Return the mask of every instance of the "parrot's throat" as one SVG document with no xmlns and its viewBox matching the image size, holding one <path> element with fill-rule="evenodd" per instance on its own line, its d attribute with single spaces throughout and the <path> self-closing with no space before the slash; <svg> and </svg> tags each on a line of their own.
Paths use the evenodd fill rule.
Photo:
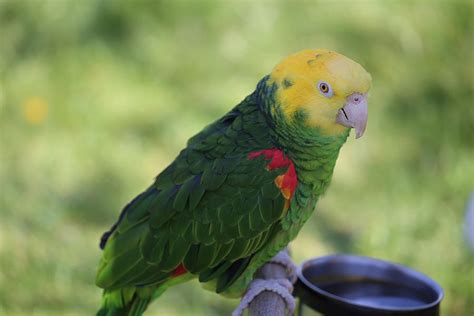
<svg viewBox="0 0 474 316">
<path fill-rule="evenodd" d="M 288 149 L 288 155 L 295 165 L 296 172 L 298 176 L 298 181 L 303 185 L 308 186 L 313 194 L 314 195 L 318 196 L 324 193 L 330 182 L 338 155 L 341 147 L 343 143 L 334 143 L 336 144 L 320 146 L 320 147 L 301 148 L 296 149 L 294 145 Z"/>
</svg>

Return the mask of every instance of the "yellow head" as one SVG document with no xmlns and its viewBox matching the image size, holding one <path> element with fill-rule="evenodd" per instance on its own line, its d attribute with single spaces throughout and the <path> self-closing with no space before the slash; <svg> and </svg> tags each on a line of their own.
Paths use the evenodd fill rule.
<svg viewBox="0 0 474 316">
<path fill-rule="evenodd" d="M 297 117 L 303 117 L 306 126 L 320 130 L 323 135 L 332 136 L 338 135 L 352 127 L 356 129 L 356 137 L 360 137 L 364 132 L 367 120 L 367 94 L 371 86 L 371 76 L 361 65 L 342 55 L 335 52 L 322 49 L 308 49 L 289 56 L 277 65 L 270 74 L 269 83 L 278 85 L 275 97 L 287 121 L 290 122 Z"/>
</svg>

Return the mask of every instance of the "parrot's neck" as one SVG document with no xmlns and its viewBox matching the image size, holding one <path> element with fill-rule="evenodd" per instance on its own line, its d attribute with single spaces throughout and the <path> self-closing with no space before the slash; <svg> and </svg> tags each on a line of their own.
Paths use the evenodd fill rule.
<svg viewBox="0 0 474 316">
<path fill-rule="evenodd" d="M 327 187 L 331 179 L 335 165 L 340 149 L 348 137 L 349 130 L 339 137 L 329 139 L 326 137 L 321 137 L 320 142 L 315 142 L 310 145 L 302 145 L 289 139 L 281 138 L 279 140 L 287 155 L 294 163 L 299 183 L 311 187 L 313 194 L 321 195 Z"/>
<path fill-rule="evenodd" d="M 346 140 L 349 133 L 349 129 L 344 135 L 336 139 L 332 139 L 328 142 L 327 138 L 321 136 L 321 141 L 310 146 L 304 146 L 285 138 L 280 138 L 279 140 L 286 154 L 291 160 L 295 167 L 298 182 L 290 205 L 290 209 L 287 216 L 282 222 L 283 228 L 288 231 L 288 240 L 292 240 L 314 211 L 317 202 L 329 185 L 340 149 Z"/>
</svg>

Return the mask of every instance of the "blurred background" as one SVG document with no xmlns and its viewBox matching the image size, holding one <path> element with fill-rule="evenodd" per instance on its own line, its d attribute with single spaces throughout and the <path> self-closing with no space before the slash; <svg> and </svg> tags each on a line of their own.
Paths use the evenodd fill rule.
<svg viewBox="0 0 474 316">
<path fill-rule="evenodd" d="M 362 64 L 373 76 L 368 129 L 362 139 L 355 141 L 353 135 L 342 150 L 330 189 L 291 248 L 296 262 L 337 252 L 372 256 L 404 264 L 431 276 L 444 287 L 443 315 L 472 315 L 474 308 L 474 256 L 463 239 L 464 208 L 474 185 L 474 52 L 473 2 L 444 1 L 384 2 L 309 1 L 263 2 L 243 1 L 211 2 L 190 1 L 0 0 L 0 180 L 0 315 L 92 315 L 99 306 L 101 291 L 93 284 L 100 253 L 97 243 L 102 232 L 114 222 L 122 206 L 142 190 L 175 157 L 188 138 L 242 100 L 281 58 L 300 49 L 322 47 L 341 52 Z M 228 315 L 238 301 L 225 299 L 201 289 L 197 281 L 171 289 L 150 310 L 148 315 Z"/>
</svg>

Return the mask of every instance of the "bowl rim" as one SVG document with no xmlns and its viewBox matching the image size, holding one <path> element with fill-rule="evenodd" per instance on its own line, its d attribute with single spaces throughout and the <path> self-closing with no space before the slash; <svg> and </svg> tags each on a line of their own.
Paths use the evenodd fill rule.
<svg viewBox="0 0 474 316">
<path fill-rule="evenodd" d="M 384 311 L 405 312 L 426 310 L 438 306 L 444 297 L 444 292 L 441 286 L 431 278 L 424 274 L 409 267 L 396 263 L 380 259 L 365 256 L 345 254 L 335 254 L 313 258 L 303 261 L 297 268 L 297 274 L 298 280 L 311 290 L 324 297 L 328 297 L 335 301 L 338 301 L 359 308 L 367 309 L 375 311 Z M 303 272 L 308 266 L 313 266 L 317 264 L 327 263 L 334 260 L 338 260 L 346 263 L 359 263 L 372 265 L 377 264 L 398 269 L 412 278 L 424 283 L 435 291 L 437 295 L 437 299 L 430 303 L 422 305 L 407 307 L 378 307 L 357 303 L 353 301 L 326 291 L 310 282 L 304 275 Z"/>
</svg>

